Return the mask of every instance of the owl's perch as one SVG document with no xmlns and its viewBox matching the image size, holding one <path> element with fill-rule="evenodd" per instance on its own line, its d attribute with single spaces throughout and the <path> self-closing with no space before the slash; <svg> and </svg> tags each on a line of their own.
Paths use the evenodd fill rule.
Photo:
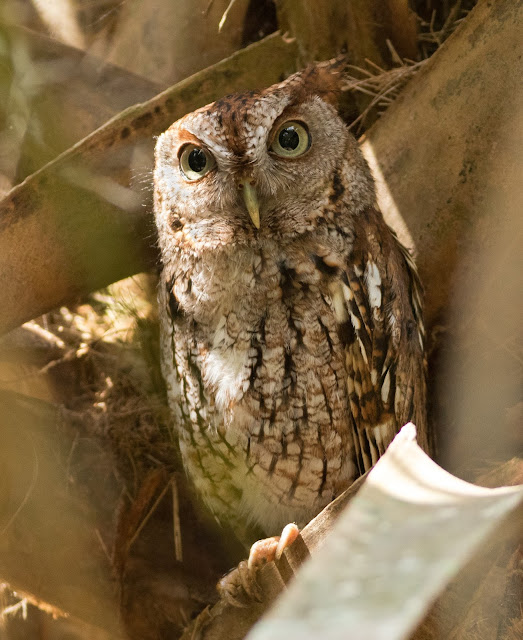
<svg viewBox="0 0 523 640">
<path fill-rule="evenodd" d="M 199 630 L 201 640 L 234 640 L 243 638 L 251 628 L 281 594 L 289 580 L 294 577 L 295 572 L 314 550 L 321 546 L 336 520 L 363 485 L 368 473 L 356 481 L 353 485 L 327 507 L 302 530 L 301 536 L 285 553 L 280 562 L 268 564 L 260 570 L 257 580 L 263 592 L 263 603 L 252 602 L 245 608 L 240 609 L 222 600 L 211 609 L 203 612 L 185 631 L 181 640 L 192 640 L 195 630 Z"/>
<path fill-rule="evenodd" d="M 117 605 L 115 589 L 109 565 L 95 536 L 95 524 L 64 489 L 65 481 L 55 461 L 60 458 L 55 422 L 57 413 L 49 405 L 15 396 L 1 398 L 8 412 L 0 418 L 2 429 L 1 469 L 8 470 L 7 476 L 0 476 L 1 494 L 8 499 L 2 503 L 0 538 L 0 578 L 6 579 L 18 590 L 31 594 L 33 600 L 49 604 L 107 630 L 111 637 L 118 637 Z M 453 626 L 462 625 L 466 639 L 466 622 L 496 597 L 500 605 L 493 607 L 500 619 L 518 616 L 517 592 L 511 584 L 517 577 L 517 553 L 510 559 L 515 539 L 511 531 L 502 529 L 501 534 L 491 541 L 462 574 L 438 603 L 416 636 L 416 640 L 427 640 L 443 623 L 448 633 L 442 637 L 450 637 Z M 335 521 L 366 481 L 362 478 L 314 519 L 302 532 L 304 543 L 290 548 L 278 566 L 268 564 L 263 570 L 261 581 L 266 598 L 263 603 L 244 609 L 220 603 L 208 614 L 203 614 L 197 623 L 202 636 L 192 636 L 193 626 L 184 637 L 211 640 L 241 638 L 281 592 L 283 584 L 307 555 L 307 548 L 313 553 L 324 542 Z M 180 607 L 181 596 L 189 598 L 191 589 L 181 573 L 171 577 L 155 601 L 154 592 L 147 597 L 156 616 L 163 613 L 166 594 L 175 594 L 174 606 Z M 522 460 L 514 460 L 494 470 L 482 480 L 486 486 L 521 483 L 523 479 Z M 493 570 L 496 574 L 496 591 L 492 593 Z M 407 451 L 399 458 L 412 461 Z"/>
<path fill-rule="evenodd" d="M 468 584 L 471 580 L 485 589 L 492 579 L 491 572 L 494 563 L 500 562 L 497 596 L 501 599 L 505 589 L 510 589 L 511 572 L 509 557 L 517 549 L 520 507 L 508 525 L 501 520 L 523 500 L 523 486 L 488 491 L 465 483 L 449 475 L 427 457 L 412 438 L 412 425 L 407 425 L 370 473 L 317 516 L 302 532 L 303 540 L 288 549 L 277 570 L 274 564 L 265 566 L 259 578 L 266 600 L 243 609 L 221 602 L 203 613 L 187 630 L 181 640 L 197 637 L 203 640 L 241 640 L 264 610 L 271 605 L 284 588 L 284 584 L 312 550 L 312 559 L 264 620 L 252 633 L 253 639 L 288 637 L 315 638 L 327 634 L 329 638 L 345 638 L 348 628 L 358 638 L 386 637 L 397 640 L 409 637 L 415 640 L 453 636 L 459 625 L 485 602 L 471 594 Z M 498 482 L 510 468 L 510 482 L 518 483 L 522 476 L 521 461 L 515 460 L 496 470 Z M 458 578 L 439 600 L 424 623 L 412 634 L 434 599 L 457 573 Z M 511 624 L 509 619 L 520 615 L 516 608 L 505 620 L 506 611 L 498 610 L 489 623 L 492 627 Z M 475 550 L 474 561 L 466 563 Z M 483 517 L 486 509 L 490 514 L 487 520 Z M 455 510 L 460 517 L 449 517 Z M 496 527 L 496 537 L 489 535 Z M 506 510 L 500 505 L 506 500 Z"/>
<path fill-rule="evenodd" d="M 498 189 L 517 184 L 518 171 L 505 147 L 518 129 L 521 62 L 518 58 L 520 29 L 523 11 L 521 3 L 503 0 L 492 3 L 484 0 L 476 8 L 410 84 L 405 93 L 369 133 L 362 147 L 377 176 L 381 207 L 406 244 L 415 248 L 418 264 L 427 292 L 427 320 L 430 325 L 446 307 L 454 271 L 468 242 L 468 227 L 480 225 L 486 235 L 496 230 L 492 215 L 477 221 L 477 206 Z M 148 102 L 129 109 L 12 190 L 0 204 L 0 288 L 4 296 L 0 316 L 0 332 L 116 280 L 146 268 L 152 258 L 149 222 L 142 206 L 143 194 L 127 189 L 130 152 L 146 140 L 149 154 L 152 139 L 182 114 L 231 91 L 270 84 L 295 67 L 296 46 L 275 35 L 186 80 Z M 500 186 L 490 170 L 496 165 L 504 182 Z M 144 164 L 150 169 L 151 161 L 148 154 Z"/>
</svg>

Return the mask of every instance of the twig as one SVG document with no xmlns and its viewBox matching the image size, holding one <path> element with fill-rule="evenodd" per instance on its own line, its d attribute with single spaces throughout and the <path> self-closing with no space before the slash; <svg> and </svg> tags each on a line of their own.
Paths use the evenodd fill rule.
<svg viewBox="0 0 523 640">
<path fill-rule="evenodd" d="M 178 488 L 175 476 L 173 476 L 171 480 L 172 498 L 173 522 L 174 546 L 175 558 L 177 562 L 183 562 L 183 554 L 181 528 L 180 516 Z"/>
<path fill-rule="evenodd" d="M 127 545 L 127 551 L 129 551 L 150 518 L 155 511 L 171 485 L 171 483 L 167 483 L 153 504 L 151 508 L 140 523 L 132 537 L 130 539 Z"/>
<path fill-rule="evenodd" d="M 366 76 L 362 78 L 347 75 L 343 88 L 344 91 L 355 91 L 373 97 L 371 101 L 355 120 L 351 123 L 350 129 L 363 124 L 374 107 L 384 109 L 390 105 L 404 86 L 421 67 L 425 61 L 417 62 L 401 60 L 401 66 L 386 71 L 370 61 L 369 66 L 373 67 L 380 72 L 374 74 L 371 70 L 350 65 L 346 68 Z"/>
<path fill-rule="evenodd" d="M 236 1 L 237 0 L 230 0 L 230 2 L 223 14 L 218 27 L 218 32 L 220 33 L 227 19 L 229 13 Z"/>
<path fill-rule="evenodd" d="M 24 432 L 24 436 L 30 440 L 32 448 L 34 465 L 33 463 L 33 471 L 30 484 L 21 502 L 18 506 L 15 511 L 4 526 L 0 531 L 0 536 L 4 535 L 8 529 L 9 529 L 20 513 L 29 499 L 35 487 L 39 473 L 39 464 L 37 451 L 31 434 Z"/>
</svg>

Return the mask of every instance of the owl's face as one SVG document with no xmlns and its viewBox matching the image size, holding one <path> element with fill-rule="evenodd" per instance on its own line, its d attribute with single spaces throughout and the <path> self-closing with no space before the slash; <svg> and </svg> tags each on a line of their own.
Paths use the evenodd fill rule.
<svg viewBox="0 0 523 640">
<path fill-rule="evenodd" d="M 156 146 L 155 191 L 156 220 L 161 236 L 197 253 L 233 243 L 256 244 L 267 238 L 293 237 L 315 229 L 331 198 L 339 198 L 340 176 L 342 172 L 352 186 L 344 195 L 346 209 L 355 209 L 350 205 L 368 199 L 370 177 L 354 139 L 328 99 L 329 93 L 311 90 L 309 77 L 296 73 L 285 82 L 258 93 L 253 92 L 229 96 L 187 115 L 172 125 L 159 139 Z"/>
</svg>

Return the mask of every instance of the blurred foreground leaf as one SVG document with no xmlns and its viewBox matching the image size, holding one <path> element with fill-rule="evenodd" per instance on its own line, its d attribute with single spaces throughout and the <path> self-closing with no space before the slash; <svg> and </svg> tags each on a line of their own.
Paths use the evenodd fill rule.
<svg viewBox="0 0 523 640">
<path fill-rule="evenodd" d="M 96 535 L 97 517 L 95 512 L 86 508 L 85 501 L 80 500 L 68 478 L 68 469 L 64 468 L 63 441 L 59 409 L 48 403 L 10 392 L 0 391 L 0 581 L 7 581 L 13 590 L 30 596 L 33 602 L 46 604 L 58 614 L 64 612 L 108 631 L 118 637 L 119 629 L 116 581 L 111 579 L 109 560 L 104 554 Z"/>
<path fill-rule="evenodd" d="M 452 476 L 436 465 L 416 444 L 414 425 L 406 425 L 370 473 L 362 488 L 338 521 L 324 544 L 263 622 L 249 637 L 255 640 L 294 637 L 305 639 L 322 637 L 329 640 L 346 639 L 348 633 L 359 640 L 404 640 L 410 636 L 436 597 L 467 562 L 481 543 L 497 528 L 501 527 L 503 520 L 523 499 L 523 486 L 485 489 L 464 482 Z"/>
</svg>

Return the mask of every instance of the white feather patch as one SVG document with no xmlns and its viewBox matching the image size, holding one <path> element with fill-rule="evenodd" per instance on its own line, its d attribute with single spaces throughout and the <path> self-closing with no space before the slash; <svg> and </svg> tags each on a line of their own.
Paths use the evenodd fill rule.
<svg viewBox="0 0 523 640">
<path fill-rule="evenodd" d="M 214 349 L 207 355 L 203 369 L 203 376 L 205 384 L 215 389 L 215 404 L 218 409 L 223 410 L 228 406 L 231 400 L 239 400 L 249 386 L 244 384 L 249 379 L 249 369 L 247 365 L 249 360 L 247 351 L 231 348 L 225 349 Z"/>
<path fill-rule="evenodd" d="M 386 422 L 373 427 L 373 433 L 377 443 L 381 444 L 389 438 L 390 423 Z"/>
<path fill-rule="evenodd" d="M 382 297 L 381 288 L 382 282 L 377 265 L 373 262 L 368 262 L 366 267 L 365 276 L 367 283 L 370 307 L 381 308 Z"/>
<path fill-rule="evenodd" d="M 358 340 L 360 347 L 361 354 L 364 360 L 366 365 L 368 366 L 368 360 L 364 345 L 360 337 L 358 335 Z"/>
<path fill-rule="evenodd" d="M 383 402 L 387 402 L 388 398 L 389 398 L 390 386 L 391 379 L 390 378 L 390 371 L 387 371 L 387 373 L 384 379 L 383 384 L 381 390 L 381 397 Z"/>
<path fill-rule="evenodd" d="M 342 289 L 344 297 L 347 302 L 350 302 L 353 298 L 353 294 L 350 288 L 344 283 L 342 283 Z"/>
<path fill-rule="evenodd" d="M 336 319 L 340 324 L 346 322 L 348 318 L 343 291 L 339 283 L 331 283 L 329 286 L 333 306 Z"/>
<path fill-rule="evenodd" d="M 354 328 L 357 331 L 361 329 L 361 323 L 359 319 L 351 312 L 350 315 L 351 321 Z"/>
<path fill-rule="evenodd" d="M 227 318 L 223 315 L 218 322 L 214 335 L 212 348 L 206 356 L 203 364 L 202 371 L 205 384 L 214 389 L 216 406 L 222 410 L 226 408 L 232 399 L 240 399 L 247 389 L 250 375 L 249 363 L 253 361 L 255 356 L 252 352 L 250 345 L 243 349 L 233 345 L 227 330 Z"/>
<path fill-rule="evenodd" d="M 375 439 L 377 443 L 381 443 L 382 439 L 382 435 L 381 426 L 382 425 L 373 427 L 373 432 Z"/>
</svg>

